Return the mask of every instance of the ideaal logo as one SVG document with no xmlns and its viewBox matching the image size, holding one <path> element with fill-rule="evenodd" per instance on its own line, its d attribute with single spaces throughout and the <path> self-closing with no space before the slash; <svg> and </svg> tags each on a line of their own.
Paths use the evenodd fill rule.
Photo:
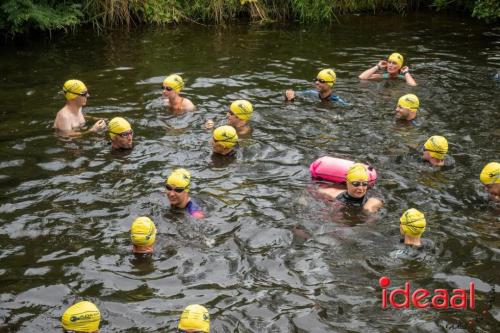
<svg viewBox="0 0 500 333">
<path fill-rule="evenodd" d="M 384 276 L 379 279 L 379 284 L 382 289 L 382 309 L 386 309 L 388 306 L 388 302 L 394 309 L 406 308 L 410 308 L 410 302 L 416 308 L 421 309 L 431 307 L 438 309 L 454 308 L 455 309 L 475 309 L 475 289 L 474 282 L 469 282 L 469 290 L 461 289 L 453 289 L 451 296 L 446 289 L 435 289 L 432 293 L 424 288 L 419 288 L 412 292 L 410 286 L 410 282 L 406 282 L 403 288 L 396 288 L 389 293 L 387 289 L 392 281 L 388 277 Z M 403 296 L 398 298 L 403 302 L 398 302 L 395 297 L 399 295 Z M 432 295 L 430 302 L 426 299 Z"/>
</svg>

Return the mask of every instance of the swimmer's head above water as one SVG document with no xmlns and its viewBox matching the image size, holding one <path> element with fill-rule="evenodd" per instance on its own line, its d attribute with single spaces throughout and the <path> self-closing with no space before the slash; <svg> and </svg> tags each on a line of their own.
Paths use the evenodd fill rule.
<svg viewBox="0 0 500 333">
<path fill-rule="evenodd" d="M 369 182 L 369 177 L 368 172 L 365 165 L 360 163 L 356 163 L 350 167 L 347 172 L 346 178 L 347 192 L 348 195 L 355 198 L 361 198 L 365 196 L 368 188 Z"/>
<path fill-rule="evenodd" d="M 211 143 L 213 148 L 213 152 L 218 154 L 225 155 L 230 155 L 234 150 L 238 143 L 238 136 L 235 128 L 231 126 L 225 125 L 226 126 L 221 126 L 215 129 L 212 136 Z"/>
<path fill-rule="evenodd" d="M 129 122 L 123 118 L 119 117 L 115 117 L 109 121 L 108 126 L 109 135 L 112 143 L 112 148 L 119 149 L 128 149 L 132 148 L 133 135 L 133 131 Z"/>
<path fill-rule="evenodd" d="M 91 96 L 90 95 L 86 86 L 82 81 L 74 79 L 70 79 L 72 80 L 68 80 L 64 83 L 62 91 L 67 101 L 66 104 L 75 104 L 79 107 L 85 106 L 87 102 L 87 98 Z"/>
<path fill-rule="evenodd" d="M 178 94 L 184 87 L 184 82 L 181 76 L 180 76 L 176 74 L 173 74 L 168 76 L 164 79 L 162 87 L 163 93 L 168 95 L 169 92 L 173 91 Z"/>
<path fill-rule="evenodd" d="M 210 316 L 208 311 L 203 305 L 193 304 L 186 307 L 182 313 L 179 320 L 178 329 L 179 332 L 188 333 L 199 333 L 197 332 L 210 333 Z"/>
<path fill-rule="evenodd" d="M 421 246 L 420 239 L 425 230 L 426 226 L 426 220 L 424 214 L 416 209 L 412 208 L 404 212 L 400 219 L 400 230 L 401 234 L 405 239 L 404 243 L 410 245 L 414 245 Z"/>
<path fill-rule="evenodd" d="M 399 98 L 398 103 L 396 109 L 396 118 L 403 120 L 411 120 L 416 118 L 416 114 L 419 107 L 419 100 L 417 96 L 413 94 L 407 94 Z"/>
<path fill-rule="evenodd" d="M 442 136 L 432 136 L 425 142 L 424 146 L 423 159 L 430 163 L 434 166 L 440 166 L 444 165 L 444 160 L 446 155 L 448 151 L 448 143 L 447 139 Z"/>
<path fill-rule="evenodd" d="M 154 244 L 156 239 L 156 233 L 157 231 L 155 225 L 152 220 L 147 217 L 137 217 L 133 222 L 130 229 L 130 235 L 133 246 L 133 252 L 140 254 L 152 253 Z"/>
<path fill-rule="evenodd" d="M 176 169 L 171 173 L 165 181 L 166 193 L 167 197 L 169 201 L 172 206 L 180 208 L 184 208 L 189 201 L 189 190 L 191 175 L 189 171 L 185 169 Z"/>
<path fill-rule="evenodd" d="M 253 106 L 249 101 L 245 100 L 236 100 L 230 105 L 229 116 L 233 115 L 239 119 L 245 121 L 249 121 L 253 113 Z"/>
<path fill-rule="evenodd" d="M 388 57 L 387 62 L 387 70 L 390 74 L 397 73 L 398 73 L 401 68 L 403 65 L 404 59 L 402 55 L 398 53 L 393 53 Z"/>
<path fill-rule="evenodd" d="M 489 193 L 491 198 L 495 201 L 500 201 L 500 163 L 496 162 L 490 162 L 483 168 L 480 174 L 480 179 L 481 183 L 485 186 L 485 190 Z"/>
<path fill-rule="evenodd" d="M 80 332 L 91 333 L 98 332 L 101 316 L 100 312 L 96 306 L 92 303 L 87 301 L 81 301 L 69 307 L 63 314 L 61 320 L 62 325 L 65 332 Z"/>
<path fill-rule="evenodd" d="M 315 79 L 315 83 L 316 87 L 319 91 L 325 90 L 325 88 L 331 88 L 333 87 L 336 80 L 336 74 L 333 69 L 322 69 L 317 75 Z"/>
</svg>

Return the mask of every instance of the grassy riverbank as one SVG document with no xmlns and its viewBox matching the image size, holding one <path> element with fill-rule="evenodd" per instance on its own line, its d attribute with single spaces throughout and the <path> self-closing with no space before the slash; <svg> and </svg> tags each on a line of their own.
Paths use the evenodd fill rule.
<svg viewBox="0 0 500 333">
<path fill-rule="evenodd" d="M 442 0 L 113 0 L 4 0 L 0 6 L 0 32 L 7 36 L 38 31 L 70 30 L 80 25 L 91 24 L 97 31 L 112 27 L 142 25 L 161 25 L 191 21 L 203 23 L 221 24 L 240 19 L 249 19 L 255 22 L 287 21 L 291 20 L 305 23 L 324 22 L 334 22 L 339 15 L 350 13 L 390 11 L 403 15 L 407 12 L 431 7 L 436 10 L 450 10 L 466 12 L 475 17 L 489 21 L 497 21 L 500 17 L 500 2 L 496 0 L 458 0 L 454 1 Z"/>
</svg>

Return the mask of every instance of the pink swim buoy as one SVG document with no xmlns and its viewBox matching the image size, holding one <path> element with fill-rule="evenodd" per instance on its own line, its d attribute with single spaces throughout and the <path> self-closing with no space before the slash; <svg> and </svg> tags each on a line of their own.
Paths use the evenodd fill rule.
<svg viewBox="0 0 500 333">
<path fill-rule="evenodd" d="M 346 182 L 346 177 L 348 169 L 352 166 L 355 162 L 349 160 L 327 156 L 319 158 L 312 163 L 309 168 L 312 177 L 329 181 L 340 184 Z M 370 186 L 374 186 L 377 179 L 377 174 L 376 170 L 372 167 L 365 164 L 367 168 Z"/>
</svg>

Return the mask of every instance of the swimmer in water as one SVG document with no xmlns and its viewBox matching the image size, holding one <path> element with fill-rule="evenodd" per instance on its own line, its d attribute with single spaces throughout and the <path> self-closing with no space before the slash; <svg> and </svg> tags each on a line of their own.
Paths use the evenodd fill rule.
<svg viewBox="0 0 500 333">
<path fill-rule="evenodd" d="M 403 56 L 398 53 L 392 53 L 387 60 L 383 60 L 379 61 L 377 65 L 365 71 L 359 75 L 359 79 L 363 80 L 386 79 L 404 79 L 408 85 L 413 86 L 417 85 L 415 81 L 411 75 L 409 71 L 409 67 L 407 66 L 402 67 L 403 65 Z M 383 73 L 376 73 L 379 71 L 383 71 Z"/>
<path fill-rule="evenodd" d="M 162 85 L 163 97 L 166 105 L 174 112 L 193 111 L 195 107 L 193 103 L 188 99 L 180 96 L 180 92 L 184 87 L 184 82 L 181 76 L 173 74 L 166 77 Z"/>
<path fill-rule="evenodd" d="M 320 188 L 319 192 L 329 196 L 348 206 L 362 207 L 365 212 L 372 213 L 377 212 L 382 207 L 383 203 L 380 199 L 368 196 L 368 191 L 369 179 L 368 172 L 363 164 L 357 163 L 348 168 L 346 179 L 347 190 L 332 188 Z"/>
<path fill-rule="evenodd" d="M 490 162 L 483 168 L 480 175 L 480 179 L 481 183 L 485 186 L 485 190 L 488 192 L 490 197 L 492 201 L 500 202 L 500 163 L 496 162 Z"/>
<path fill-rule="evenodd" d="M 231 126 L 226 125 L 218 127 L 214 131 L 210 143 L 212 146 L 213 152 L 220 155 L 229 156 L 233 156 L 236 154 L 236 150 L 238 143 L 238 136 L 235 128 Z"/>
<path fill-rule="evenodd" d="M 148 254 L 153 253 L 154 249 L 154 245 L 156 238 L 156 233 L 157 231 L 155 225 L 152 220 L 147 217 L 137 217 L 133 222 L 130 229 L 130 235 L 133 246 L 132 251 L 135 254 Z"/>
<path fill-rule="evenodd" d="M 395 117 L 399 120 L 405 121 L 415 126 L 415 120 L 419 106 L 419 100 L 417 96 L 413 94 L 407 94 L 399 98 L 398 103 L 396 107 L 395 113 Z"/>
<path fill-rule="evenodd" d="M 441 136 L 432 136 L 426 141 L 424 145 L 424 149 L 422 158 L 433 166 L 446 166 L 449 164 L 447 158 L 448 147 L 448 143 L 447 139 Z"/>
<path fill-rule="evenodd" d="M 99 309 L 92 303 L 87 301 L 81 301 L 66 309 L 62 316 L 61 321 L 63 328 L 64 333 L 98 333 L 101 316 Z"/>
<path fill-rule="evenodd" d="M 193 304 L 186 307 L 182 313 L 179 320 L 178 329 L 178 333 L 210 333 L 210 316 L 208 311 L 203 305 Z"/>
<path fill-rule="evenodd" d="M 165 181 L 166 195 L 172 207 L 185 210 L 192 216 L 199 219 L 204 218 L 204 214 L 200 207 L 191 199 L 188 193 L 190 184 L 191 176 L 190 172 L 185 169 L 180 168 L 173 171 Z"/>
<path fill-rule="evenodd" d="M 94 133 L 104 129 L 106 126 L 104 119 L 100 119 L 87 131 L 80 131 L 81 128 L 85 126 L 86 121 L 82 109 L 87 104 L 87 100 L 90 95 L 87 88 L 83 82 L 78 80 L 73 79 L 65 82 L 63 86 L 63 92 L 66 99 L 66 103 L 64 107 L 59 110 L 54 121 L 53 128 L 60 134 L 73 137 L 82 135 L 90 132 Z M 98 119 L 93 117 L 91 118 Z"/>
<path fill-rule="evenodd" d="M 421 237 L 425 230 L 426 225 L 426 221 L 423 213 L 413 208 L 411 208 L 404 212 L 400 219 L 400 230 L 402 241 L 405 245 L 420 248 L 418 247 L 422 247 Z"/>
<path fill-rule="evenodd" d="M 108 125 L 109 135 L 111 141 L 112 149 L 131 149 L 133 145 L 133 134 L 134 134 L 129 122 L 123 118 L 119 117 L 115 117 L 110 121 Z"/>
<path fill-rule="evenodd" d="M 236 100 L 231 104 L 226 116 L 227 116 L 227 124 L 235 128 L 238 136 L 241 138 L 250 135 L 252 130 L 249 125 L 249 121 L 253 113 L 253 105 L 249 101 L 245 100 Z M 205 128 L 208 129 L 213 128 L 214 124 L 213 120 L 208 120 L 205 124 Z"/>
<path fill-rule="evenodd" d="M 317 75 L 314 81 L 315 83 L 315 90 L 307 90 L 300 93 L 303 95 L 313 95 L 318 97 L 322 101 L 329 101 L 338 102 L 343 105 L 347 105 L 349 104 L 340 98 L 340 97 L 333 94 L 333 87 L 336 81 L 336 74 L 333 69 L 322 69 Z M 295 90 L 289 89 L 284 92 L 285 101 L 294 101 L 296 95 Z"/>
</svg>

